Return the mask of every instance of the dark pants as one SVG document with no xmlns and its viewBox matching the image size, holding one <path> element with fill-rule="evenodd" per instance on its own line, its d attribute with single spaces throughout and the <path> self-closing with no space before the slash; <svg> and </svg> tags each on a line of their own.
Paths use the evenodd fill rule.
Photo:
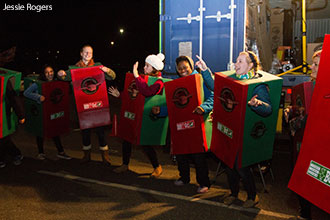
<svg viewBox="0 0 330 220">
<path fill-rule="evenodd" d="M 64 152 L 63 145 L 62 147 L 61 141 L 59 136 L 55 136 L 57 137 L 52 138 L 53 142 L 54 142 L 56 147 L 58 151 L 58 153 Z M 37 145 L 39 154 L 44 153 L 43 142 L 44 144 L 44 138 L 42 137 L 36 137 Z"/>
<path fill-rule="evenodd" d="M 15 157 L 21 155 L 21 152 L 12 141 L 10 137 L 11 136 L 7 136 L 1 139 L 0 140 L 0 161 L 4 162 L 5 156 L 8 155 L 12 157 Z"/>
<path fill-rule="evenodd" d="M 299 202 L 300 206 L 300 216 L 307 219 L 311 219 L 311 203 L 309 201 L 298 195 Z"/>
<path fill-rule="evenodd" d="M 155 149 L 151 146 L 142 146 L 144 152 L 147 156 L 153 167 L 154 168 L 158 167 L 159 165 L 158 159 L 157 156 Z M 123 164 L 128 165 L 130 160 L 132 148 L 132 144 L 131 143 L 127 141 L 123 141 L 122 148 L 122 154 Z"/>
<path fill-rule="evenodd" d="M 208 165 L 206 159 L 206 154 L 204 153 L 198 153 L 194 154 L 179 154 L 175 156 L 177 160 L 180 179 L 186 184 L 190 182 L 190 160 L 194 163 L 196 171 L 196 179 L 199 185 L 202 187 L 207 186 L 205 187 L 210 187 L 210 183 L 208 175 Z"/>
<path fill-rule="evenodd" d="M 244 167 L 240 169 L 237 169 L 237 157 L 233 169 L 226 167 L 226 172 L 228 181 L 232 196 L 237 197 L 239 192 L 239 188 L 240 178 L 242 178 L 243 184 L 248 195 L 248 199 L 255 200 L 256 194 L 256 188 L 253 175 L 250 169 L 250 167 Z"/>
<path fill-rule="evenodd" d="M 96 127 L 98 128 L 94 128 L 96 133 L 98 137 L 99 146 L 103 147 L 107 145 L 105 138 L 104 129 L 104 127 Z M 84 146 L 88 146 L 91 145 L 91 130 L 93 129 L 85 129 L 81 131 L 82 135 L 82 139 L 83 143 Z"/>
</svg>

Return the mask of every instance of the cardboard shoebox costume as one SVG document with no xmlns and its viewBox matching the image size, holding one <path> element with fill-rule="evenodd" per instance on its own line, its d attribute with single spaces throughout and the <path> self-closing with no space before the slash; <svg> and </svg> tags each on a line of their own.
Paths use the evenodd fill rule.
<svg viewBox="0 0 330 220">
<path fill-rule="evenodd" d="M 212 124 L 210 121 L 209 114 L 202 115 L 194 114 L 193 111 L 204 102 L 203 80 L 200 74 L 192 75 L 176 79 L 172 81 L 165 83 L 166 100 L 167 104 L 170 128 L 172 147 L 172 154 L 189 154 L 207 152 L 210 144 L 212 131 Z"/>
<path fill-rule="evenodd" d="M 54 81 L 48 82 L 39 80 L 34 76 L 30 77 L 26 77 L 24 80 L 24 86 L 26 90 L 31 84 L 36 83 L 38 87 L 38 94 L 39 94 L 45 97 L 45 102 L 39 103 L 29 98 L 25 98 L 24 102 L 26 114 L 25 130 L 37 136 L 50 138 L 62 135 L 68 133 L 70 130 L 69 107 L 69 83 L 61 81 Z"/>
<path fill-rule="evenodd" d="M 118 130 L 118 136 L 127 141 L 133 144 L 140 145 L 165 145 L 168 126 L 168 117 L 160 118 L 153 117 L 151 110 L 153 106 L 166 106 L 166 101 L 164 88 L 161 93 L 150 97 L 145 97 L 138 91 L 133 74 L 128 72 L 126 75 L 124 89 L 121 94 L 122 102 Z M 141 75 L 146 81 L 148 85 L 152 85 L 159 78 L 146 75 Z M 166 82 L 170 80 L 162 78 L 162 82 Z"/>
<path fill-rule="evenodd" d="M 20 85 L 21 79 L 21 74 L 22 73 L 11 70 L 3 68 L 0 68 L 0 89 L 1 93 L 0 100 L 0 138 L 3 138 L 11 134 L 16 130 L 18 121 L 17 117 L 12 108 L 10 108 L 6 101 L 7 97 L 6 98 L 8 82 L 9 83 L 10 83 L 14 86 L 12 86 L 16 92 L 19 92 Z"/>
<path fill-rule="evenodd" d="M 232 169 L 237 158 L 238 162 L 238 168 L 245 167 L 272 158 L 273 146 L 275 136 L 277 119 L 282 83 L 282 79 L 271 74 L 262 71 L 258 71 L 258 77 L 246 80 L 239 80 L 235 79 L 236 72 L 232 71 L 225 71 L 227 72 L 215 73 L 214 98 L 213 123 L 211 147 L 211 151 L 222 161 Z M 272 113 L 266 117 L 259 115 L 250 108 L 247 103 L 251 99 L 255 88 L 262 84 L 266 85 L 268 89 L 272 108 Z"/>
</svg>

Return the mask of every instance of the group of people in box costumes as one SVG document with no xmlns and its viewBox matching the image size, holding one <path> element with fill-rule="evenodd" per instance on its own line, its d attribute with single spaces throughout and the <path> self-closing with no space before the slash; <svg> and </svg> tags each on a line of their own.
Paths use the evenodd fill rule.
<svg viewBox="0 0 330 220">
<path fill-rule="evenodd" d="M 241 136 L 236 135 L 236 130 L 229 124 L 224 124 L 216 120 L 219 114 L 214 106 L 216 103 L 227 113 L 234 111 L 240 100 L 230 92 L 230 86 L 225 86 L 221 91 L 221 96 L 217 92 L 217 81 L 224 79 L 228 80 L 232 83 L 249 85 L 249 82 L 257 82 L 251 86 L 245 87 L 245 97 L 241 99 L 245 104 L 242 111 L 247 116 L 257 117 L 259 121 L 266 120 L 271 115 L 277 118 L 278 103 L 281 84 L 271 85 L 277 78 L 264 79 L 267 73 L 259 71 L 259 62 L 257 57 L 252 51 L 244 51 L 238 55 L 235 65 L 235 71 L 225 72 L 221 75 L 215 76 L 200 57 L 196 56 L 198 61 L 194 64 L 192 58 L 187 56 L 181 56 L 176 59 L 176 67 L 179 78 L 172 80 L 165 80 L 160 73 L 164 67 L 164 55 L 160 53 L 156 55 L 150 55 L 145 59 L 144 74 L 139 74 L 137 61 L 133 66 L 133 73 L 126 73 L 125 89 L 121 94 L 116 88 L 111 87 L 102 91 L 102 95 L 107 97 L 107 93 L 116 97 L 122 97 L 122 106 L 119 126 L 123 132 L 118 136 L 123 138 L 122 149 L 122 165 L 113 170 L 118 173 L 128 171 L 132 148 L 132 145 L 141 145 L 153 167 L 151 177 L 156 178 L 162 175 L 163 170 L 158 160 L 156 151 L 152 145 L 163 144 L 163 141 L 155 140 L 155 143 L 142 140 L 144 126 L 152 127 L 158 119 L 162 119 L 163 123 L 160 128 L 166 137 L 167 129 L 171 135 L 171 152 L 176 155 L 180 178 L 173 183 L 177 186 L 184 186 L 190 182 L 190 162 L 194 164 L 196 171 L 196 178 L 199 185 L 197 193 L 207 193 L 210 186 L 206 156 L 206 152 L 213 148 L 231 146 L 233 140 L 236 147 L 234 151 L 226 149 L 220 151 L 223 157 L 216 154 L 226 165 L 226 172 L 231 193 L 222 201 L 227 205 L 233 204 L 238 197 L 240 178 L 247 192 L 247 200 L 243 203 L 243 207 L 254 207 L 258 202 L 254 179 L 250 167 L 253 163 L 272 158 L 253 159 L 249 161 L 244 154 L 247 149 L 242 149 L 244 144 L 243 136 L 246 131 L 239 130 Z M 93 97 L 101 87 L 104 80 L 115 80 L 116 74 L 112 70 L 98 63 L 94 63 L 92 46 L 86 45 L 80 50 L 81 60 L 67 71 L 61 70 L 56 74 L 51 66 L 45 66 L 40 76 L 36 81 L 51 82 L 56 78 L 60 81 L 72 81 L 82 137 L 83 161 L 87 162 L 91 160 L 91 133 L 92 129 L 97 133 L 103 163 L 110 165 L 109 148 L 105 138 L 104 126 L 111 123 L 107 118 L 100 123 L 87 123 L 81 121 L 89 121 L 93 114 L 102 114 L 98 109 L 106 106 L 105 102 L 100 102 L 96 99 L 88 99 L 83 105 L 83 110 L 89 114 L 81 113 L 78 106 L 77 93 L 83 90 L 88 97 Z M 24 96 L 41 105 L 48 99 L 41 91 L 40 86 L 34 82 L 25 87 Z M 62 159 L 72 159 L 64 151 L 59 134 L 51 136 L 58 151 L 57 156 Z M 258 138 L 267 132 L 275 133 L 275 125 L 267 126 L 267 131 L 262 130 L 263 122 L 259 123 L 255 134 L 253 145 L 258 145 Z M 37 136 L 36 140 L 38 148 L 38 159 L 44 160 L 46 156 L 43 149 L 44 136 Z M 92 67 L 96 76 L 103 75 L 99 81 L 93 81 L 87 69 Z M 213 135 L 216 129 L 222 139 L 228 138 L 229 141 L 217 142 L 213 140 L 218 137 L 211 135 L 213 123 Z M 83 70 L 85 77 L 78 83 L 76 68 Z M 315 62 L 312 67 L 313 73 L 312 77 L 316 77 L 315 69 L 319 63 Z M 162 96 L 164 100 L 166 95 L 165 104 L 153 99 Z M 9 136 L 1 139 L 1 150 L 7 140 Z M 122 125 L 127 121 L 135 121 L 132 126 Z M 194 91 L 189 91 L 181 85 L 190 85 Z M 2 151 L 0 163 L 1 167 L 5 167 Z M 188 117 L 185 121 L 178 119 L 177 115 Z M 22 113 L 18 113 L 21 123 L 24 123 Z M 21 153 L 16 153 L 17 159 L 22 159 Z M 8 100 L 15 103 L 13 94 Z M 150 107 L 133 106 L 138 103 Z M 154 132 L 147 135 L 153 136 L 158 130 L 154 128 Z M 219 143 L 224 146 L 216 146 L 210 142 Z M 271 94 L 275 92 L 276 98 L 271 98 Z M 284 115 L 288 118 L 289 108 Z M 109 116 L 109 107 L 105 108 Z M 124 109 L 126 104 L 131 109 Z M 133 132 L 133 137 L 126 135 Z M 190 139 L 183 143 L 182 139 Z M 272 87 L 279 87 L 275 91 Z M 195 129 L 197 132 L 189 133 Z M 138 99 L 143 100 L 134 103 Z M 226 118 L 230 121 L 234 118 Z M 9 96 L 12 92 L 7 92 Z"/>
</svg>

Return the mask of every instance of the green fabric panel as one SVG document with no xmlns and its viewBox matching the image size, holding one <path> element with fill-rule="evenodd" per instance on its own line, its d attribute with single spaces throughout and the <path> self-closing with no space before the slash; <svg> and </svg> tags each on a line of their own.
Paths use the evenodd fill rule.
<svg viewBox="0 0 330 220">
<path fill-rule="evenodd" d="M 6 105 L 5 101 L 7 86 L 8 80 L 13 77 L 15 78 L 14 87 L 15 91 L 18 93 L 20 88 L 21 80 L 21 73 L 19 72 L 3 68 L 0 68 L 0 75 L 4 77 L 4 92 L 3 96 L 4 98 L 3 100 L 4 102 L 2 106 L 3 108 L 3 116 L 2 114 L 3 120 L 3 125 L 2 123 L 3 128 L 2 132 L 2 136 L 5 137 L 11 134 L 16 130 L 18 121 L 17 117 L 15 113 L 11 107 L 11 112 L 9 118 L 6 117 L 7 114 L 6 109 Z M 10 126 L 7 125 L 10 123 Z"/>
<path fill-rule="evenodd" d="M 208 120 L 210 119 L 209 114 L 206 114 L 203 116 L 205 124 L 205 130 L 207 145 L 207 149 L 210 150 L 210 146 L 212 137 L 212 122 Z M 202 104 L 205 100 L 204 93 L 204 82 L 202 77 L 200 77 L 201 81 L 201 86 L 200 95 L 202 98 L 201 102 Z"/>
<path fill-rule="evenodd" d="M 33 100 L 25 97 L 24 99 L 24 103 L 26 115 L 26 121 L 24 125 L 25 130 L 30 133 L 36 136 L 43 137 L 43 111 L 42 104 L 40 104 Z M 25 77 L 24 80 L 24 88 L 27 89 L 31 84 L 36 83 L 38 86 L 38 93 L 42 95 L 42 81 L 38 80 L 38 78 L 34 76 L 30 77 Z"/>
<path fill-rule="evenodd" d="M 272 114 L 267 117 L 262 117 L 253 112 L 250 107 L 247 106 L 245 115 L 244 130 L 243 140 L 242 163 L 242 168 L 262 161 L 267 160 L 272 158 L 273 148 L 276 130 L 276 126 L 282 86 L 282 80 L 281 78 L 265 72 L 259 71 L 258 73 L 262 74 L 262 77 L 256 79 L 242 80 L 249 85 L 248 90 L 247 101 L 251 99 L 253 91 L 257 85 L 264 84 L 268 85 L 272 108 Z M 265 126 L 265 131 L 263 135 L 257 138 L 252 136 L 251 133 L 257 124 L 262 127 Z"/>
<path fill-rule="evenodd" d="M 140 137 L 140 145 L 166 145 L 166 139 L 168 128 L 168 117 L 154 119 L 151 115 L 151 110 L 153 106 L 166 106 L 165 86 L 162 93 L 145 99 L 144 110 L 142 119 L 142 123 Z M 151 85 L 160 78 L 148 76 L 148 85 Z M 164 83 L 172 79 L 167 79 L 161 78 Z"/>
</svg>

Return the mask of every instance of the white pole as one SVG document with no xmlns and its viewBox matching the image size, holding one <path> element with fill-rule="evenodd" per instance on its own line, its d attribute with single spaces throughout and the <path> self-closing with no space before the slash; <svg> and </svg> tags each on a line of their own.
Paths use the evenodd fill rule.
<svg viewBox="0 0 330 220">
<path fill-rule="evenodd" d="M 200 31 L 199 44 L 199 55 L 202 60 L 202 55 L 203 39 L 203 10 L 204 12 L 203 4 L 203 0 L 200 0 L 200 9 L 199 7 L 200 15 L 200 29 L 199 33 Z"/>
<path fill-rule="evenodd" d="M 230 11 L 231 9 L 231 15 L 230 32 L 230 50 L 229 61 L 228 70 L 233 70 L 233 46 L 234 30 L 234 10 L 236 7 L 234 4 L 234 0 L 231 0 Z"/>
</svg>

